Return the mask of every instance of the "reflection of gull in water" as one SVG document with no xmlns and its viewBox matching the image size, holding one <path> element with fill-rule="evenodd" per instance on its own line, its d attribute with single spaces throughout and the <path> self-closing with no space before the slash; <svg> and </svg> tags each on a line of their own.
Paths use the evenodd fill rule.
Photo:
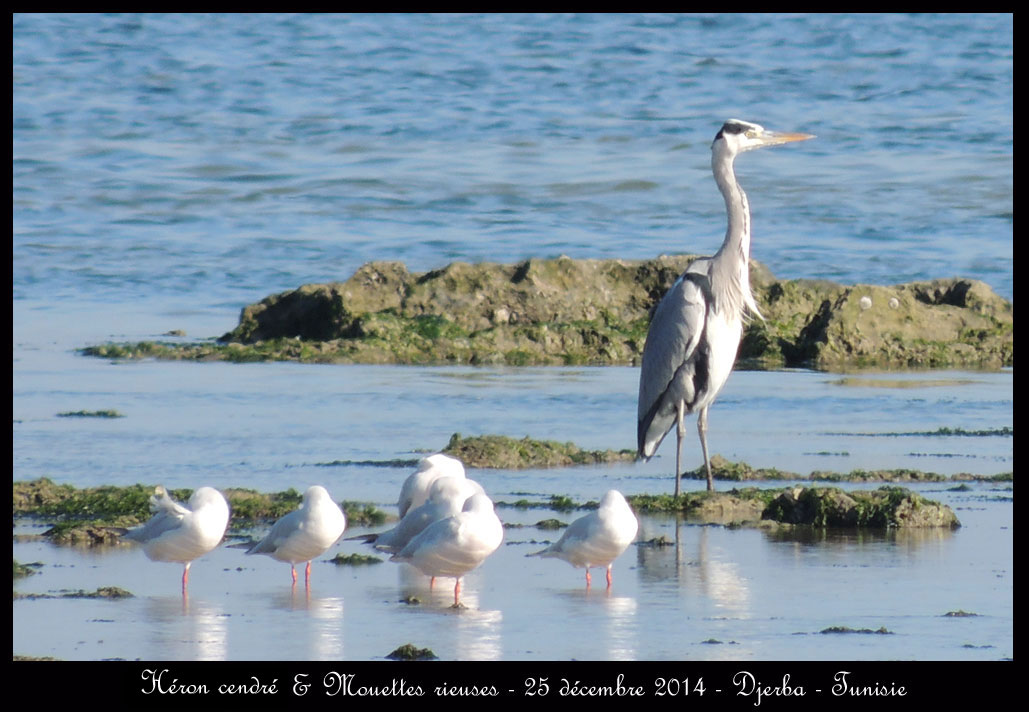
<svg viewBox="0 0 1029 712">
<path fill-rule="evenodd" d="M 457 640 L 456 639 L 457 658 L 461 660 L 500 660 L 502 656 L 502 631 L 503 613 L 498 610 L 476 610 L 470 615 L 457 616 L 456 630 Z"/>
<path fill-rule="evenodd" d="M 461 577 L 483 563 L 500 545 L 503 539 L 503 527 L 494 510 L 493 502 L 484 494 L 476 494 L 467 499 L 461 512 L 445 519 L 433 523 L 416 536 L 401 550 L 392 556 L 390 560 L 409 563 L 427 575 L 434 577 L 444 576 L 455 578 L 454 605 L 459 607 L 460 585 Z"/>
<path fill-rule="evenodd" d="M 305 659 L 329 660 L 344 660 L 344 615 L 344 601 L 342 597 L 331 597 L 314 600 L 308 609 L 312 619 L 317 621 L 317 625 L 311 626 L 309 633 L 311 637 L 309 650 L 305 655 Z"/>
<path fill-rule="evenodd" d="M 311 589 L 305 588 L 302 592 L 296 587 L 291 587 L 288 592 L 284 589 L 270 598 L 267 615 L 283 611 L 302 611 L 306 613 L 301 619 L 309 619 L 311 624 L 302 624 L 290 630 L 288 643 L 283 643 L 275 648 L 278 655 L 295 656 L 299 659 L 314 660 L 344 660 L 344 598 L 338 595 L 328 596 L 312 595 Z M 264 638 L 267 634 L 267 630 L 263 636 L 259 631 L 250 633 Z M 241 636 L 247 634 L 239 630 Z M 290 652 L 282 652 L 288 647 Z"/>
<path fill-rule="evenodd" d="M 160 651 L 159 657 L 171 660 L 201 660 L 205 661 L 226 660 L 228 656 L 229 617 L 222 603 L 215 599 L 190 600 L 167 596 L 148 597 L 142 612 L 142 629 L 140 641 L 149 651 Z"/>
<path fill-rule="evenodd" d="M 616 596 L 607 598 L 605 607 L 608 614 L 606 618 L 607 636 L 606 646 L 608 651 L 603 657 L 610 660 L 633 660 L 638 658 L 638 639 L 641 633 L 638 621 L 636 617 L 638 606 L 636 598 L 623 596 Z M 604 644 L 599 639 L 597 644 Z"/>
<path fill-rule="evenodd" d="M 417 471 L 408 477 L 402 486 L 398 502 L 399 517 L 403 518 L 408 511 L 421 505 L 427 500 L 432 483 L 442 476 L 465 478 L 465 471 L 461 461 L 440 453 L 421 458 Z"/>
<path fill-rule="evenodd" d="M 279 561 L 290 563 L 293 585 L 297 582 L 295 563 L 306 562 L 305 584 L 310 586 L 311 561 L 325 552 L 341 537 L 346 525 L 345 516 L 324 487 L 317 485 L 307 488 L 300 508 L 278 519 L 266 537 L 248 550 L 246 554 L 267 554 Z"/>
<path fill-rule="evenodd" d="M 400 551 L 416 536 L 433 523 L 460 513 L 467 499 L 476 494 L 484 494 L 483 488 L 475 480 L 447 476 L 435 480 L 430 487 L 428 499 L 420 505 L 410 509 L 394 528 L 377 535 L 365 535 L 358 537 L 373 544 L 376 548 L 393 553 Z"/>
<path fill-rule="evenodd" d="M 144 524 L 124 533 L 123 538 L 141 543 L 146 556 L 152 560 L 184 563 L 182 582 L 183 593 L 187 590 L 190 566 L 193 560 L 213 550 L 221 541 L 227 528 L 229 517 L 229 507 L 223 495 L 212 487 L 201 487 L 194 492 L 186 506 L 174 501 L 163 486 L 158 486 L 150 500 L 154 516 Z"/>
<path fill-rule="evenodd" d="M 638 529 L 638 521 L 622 494 L 613 488 L 605 494 L 598 509 L 572 522 L 558 541 L 543 550 L 527 555 L 559 558 L 578 568 L 585 568 L 587 587 L 591 585 L 590 567 L 606 567 L 606 576 L 608 588 L 612 583 L 611 567 L 614 559 L 623 553 L 636 536 Z"/>
</svg>

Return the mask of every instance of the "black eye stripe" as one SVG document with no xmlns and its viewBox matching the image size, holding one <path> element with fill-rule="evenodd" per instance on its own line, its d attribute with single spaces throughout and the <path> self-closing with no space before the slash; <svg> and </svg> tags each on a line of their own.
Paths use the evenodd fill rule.
<svg viewBox="0 0 1029 712">
<path fill-rule="evenodd" d="M 716 141 L 725 137 L 726 134 L 735 135 L 747 133 L 753 129 L 753 126 L 735 121 L 730 120 L 725 123 L 718 133 L 715 138 Z"/>
</svg>

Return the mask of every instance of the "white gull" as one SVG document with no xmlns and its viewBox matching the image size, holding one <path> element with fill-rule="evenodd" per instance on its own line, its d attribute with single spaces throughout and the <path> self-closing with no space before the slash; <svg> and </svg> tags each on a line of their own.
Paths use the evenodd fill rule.
<svg viewBox="0 0 1029 712">
<path fill-rule="evenodd" d="M 401 550 L 392 556 L 390 560 L 408 563 L 433 578 L 442 576 L 455 578 L 454 607 L 460 607 L 461 577 L 482 564 L 503 543 L 503 526 L 495 512 L 492 500 L 484 494 L 475 494 L 467 499 L 461 512 L 433 523 L 416 536 Z"/>
<path fill-rule="evenodd" d="M 607 586 L 611 587 L 612 579 L 611 568 L 613 560 L 623 553 L 636 536 L 638 529 L 638 521 L 622 494 L 613 488 L 604 495 L 597 510 L 577 519 L 570 524 L 559 540 L 545 549 L 527 556 L 534 556 L 559 558 L 578 568 L 585 568 L 587 587 L 591 584 L 590 567 L 607 567 Z"/>
<path fill-rule="evenodd" d="M 150 500 L 154 516 L 145 523 L 124 533 L 123 538 L 142 544 L 144 552 L 150 560 L 184 563 L 182 586 L 184 594 L 188 585 L 189 571 L 192 561 L 216 548 L 221 541 L 227 528 L 230 514 L 228 503 L 219 491 L 210 487 L 200 487 L 191 496 L 186 506 L 173 500 L 163 486 L 157 486 Z"/>
<path fill-rule="evenodd" d="M 321 555 L 340 539 L 346 525 L 346 520 L 343 512 L 323 486 L 315 485 L 306 489 L 300 508 L 278 519 L 266 537 L 248 550 L 246 554 L 267 554 L 279 561 L 290 563 L 293 583 L 297 583 L 296 563 L 306 562 L 305 585 L 310 585 L 311 560 Z"/>
<path fill-rule="evenodd" d="M 467 499 L 476 494 L 485 494 L 482 486 L 476 481 L 463 477 L 447 477 L 438 478 L 429 489 L 429 497 L 425 502 L 409 511 L 394 528 L 376 535 L 365 535 L 361 538 L 379 549 L 393 553 L 399 551 L 413 538 L 434 522 L 460 513 Z"/>
<path fill-rule="evenodd" d="M 440 453 L 420 459 L 417 471 L 410 475 L 403 483 L 397 504 L 400 518 L 404 517 L 408 511 L 421 505 L 427 500 L 432 482 L 441 477 L 465 477 L 465 470 L 460 460 Z"/>
</svg>

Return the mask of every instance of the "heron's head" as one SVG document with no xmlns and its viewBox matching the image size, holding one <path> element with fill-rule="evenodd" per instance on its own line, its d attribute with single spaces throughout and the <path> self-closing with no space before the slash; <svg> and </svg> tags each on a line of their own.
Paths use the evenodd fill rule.
<svg viewBox="0 0 1029 712">
<path fill-rule="evenodd" d="M 752 149 L 778 145 L 815 138 L 812 134 L 800 133 L 787 133 L 770 131 L 758 124 L 735 119 L 729 119 L 718 132 L 712 145 L 712 150 L 716 155 L 724 151 L 732 156 Z"/>
</svg>

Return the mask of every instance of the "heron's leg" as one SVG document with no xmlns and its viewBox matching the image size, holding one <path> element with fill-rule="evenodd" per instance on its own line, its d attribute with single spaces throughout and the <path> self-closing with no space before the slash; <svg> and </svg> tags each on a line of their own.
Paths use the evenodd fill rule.
<svg viewBox="0 0 1029 712">
<path fill-rule="evenodd" d="M 677 498 L 680 494 L 681 462 L 682 449 L 682 445 L 685 434 L 684 416 L 685 404 L 680 400 L 677 406 L 677 428 L 676 432 L 677 438 L 675 481 L 674 493 Z"/>
<path fill-rule="evenodd" d="M 707 430 L 707 418 L 708 408 L 704 407 L 699 411 L 697 423 L 698 428 L 698 432 L 700 439 L 705 463 L 707 480 L 707 490 L 712 491 L 714 490 L 712 473 L 708 453 L 708 448 L 706 440 Z"/>
</svg>

